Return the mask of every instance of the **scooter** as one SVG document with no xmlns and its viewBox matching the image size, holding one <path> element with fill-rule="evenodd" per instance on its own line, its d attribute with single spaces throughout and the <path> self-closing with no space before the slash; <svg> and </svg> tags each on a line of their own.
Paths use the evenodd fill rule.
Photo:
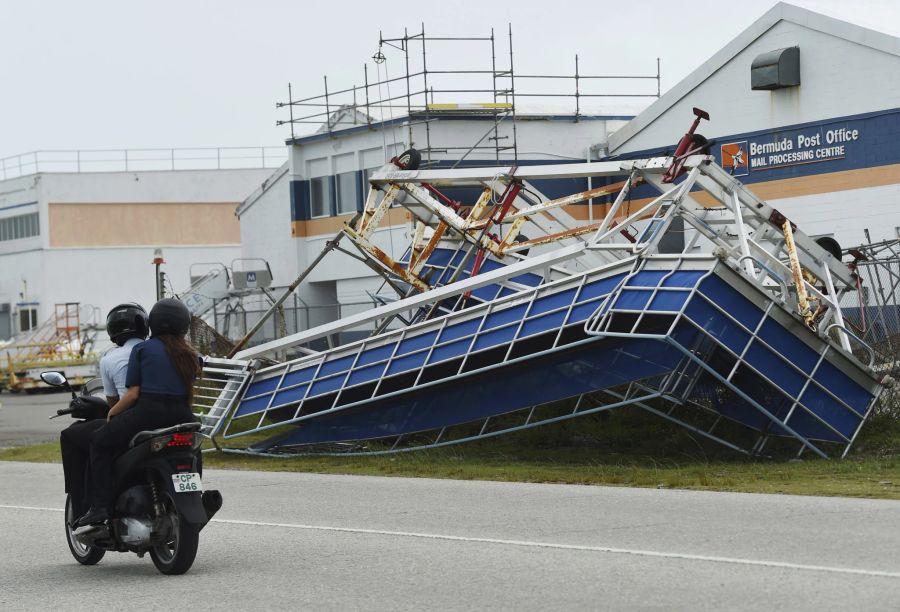
<svg viewBox="0 0 900 612">
<path fill-rule="evenodd" d="M 106 524 L 75 527 L 75 507 L 71 494 L 67 496 L 65 508 L 65 530 L 68 546 L 75 559 L 83 565 L 94 565 L 102 559 L 107 551 L 132 552 L 142 558 L 148 551 L 156 568 L 163 574 L 175 575 L 186 573 L 193 563 L 198 549 L 200 532 L 222 505 L 222 495 L 216 490 L 202 490 L 200 448 L 202 441 L 199 424 L 191 422 L 162 429 L 138 432 L 131 440 L 128 448 L 115 461 L 116 500 L 111 518 Z M 104 398 L 92 395 L 99 387 L 90 380 L 84 385 L 81 394 L 77 395 L 61 372 L 42 372 L 41 379 L 48 385 L 65 388 L 72 396 L 68 407 L 59 410 L 52 418 L 65 415 L 84 420 L 106 419 L 109 408 Z"/>
</svg>

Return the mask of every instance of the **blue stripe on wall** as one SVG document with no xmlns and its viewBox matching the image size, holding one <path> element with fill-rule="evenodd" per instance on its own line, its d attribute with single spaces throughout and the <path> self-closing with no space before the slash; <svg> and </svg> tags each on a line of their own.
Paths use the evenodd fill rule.
<svg viewBox="0 0 900 612">
<path fill-rule="evenodd" d="M 552 199 L 588 189 L 586 179 L 575 178 L 531 181 L 532 185 L 546 196 Z M 291 221 L 310 220 L 309 180 L 291 180 Z M 473 205 L 482 191 L 478 188 L 442 188 L 441 192 L 451 198 L 459 201 L 466 205 Z M 582 160 L 520 160 L 516 162 L 512 160 L 502 160 L 496 164 L 502 166 L 510 166 L 516 164 L 520 166 L 554 163 L 582 163 Z M 359 170 L 357 174 L 358 182 L 357 206 L 359 211 L 363 210 L 368 188 L 364 171 Z M 336 176 L 331 176 L 330 180 L 332 197 L 329 205 L 330 215 L 336 215 L 336 196 L 337 191 Z M 486 163 L 482 160 L 464 160 L 457 167 L 484 167 Z M 443 160 L 433 164 L 433 168 L 445 169 L 451 167 L 458 162 L 451 160 Z M 603 180 L 595 178 L 592 183 L 593 188 L 607 182 L 614 182 L 613 178 Z"/>
<path fill-rule="evenodd" d="M 0 211 L 13 209 L 25 207 L 30 206 L 36 205 L 38 204 L 37 200 L 32 202 L 30 202 L 19 204 L 2 207 L 0 207 Z"/>
<path fill-rule="evenodd" d="M 744 183 L 764 182 L 895 164 L 900 162 L 900 109 L 889 110 L 853 115 L 738 134 L 719 136 L 714 133 L 715 119 L 707 125 L 702 125 L 698 131 L 708 137 L 717 139 L 711 151 L 718 163 L 727 168 L 731 167 L 730 155 L 723 164 L 722 155 L 723 145 L 743 143 L 749 165 L 733 173 Z M 609 156 L 610 160 L 636 159 L 671 154 L 677 146 L 675 142 L 665 146 Z M 811 159 L 773 160 L 771 156 L 809 156 Z M 781 150 L 752 153 L 755 147 L 776 148 Z M 634 197 L 654 195 L 655 189 L 643 193 L 635 192 Z M 766 162 L 766 166 L 754 165 L 754 161 Z"/>
<path fill-rule="evenodd" d="M 327 204 L 327 208 L 330 216 L 337 216 L 337 181 L 336 176 L 332 175 L 329 178 L 330 190 L 329 197 L 329 201 Z"/>
<path fill-rule="evenodd" d="M 365 171 L 361 170 L 356 171 L 357 197 L 356 208 L 358 213 L 363 211 L 368 190 L 368 186 L 365 180 Z"/>
<path fill-rule="evenodd" d="M 311 218 L 310 203 L 310 192 L 309 181 L 305 180 L 293 180 L 290 182 L 291 216 L 291 220 L 305 220 Z"/>
</svg>

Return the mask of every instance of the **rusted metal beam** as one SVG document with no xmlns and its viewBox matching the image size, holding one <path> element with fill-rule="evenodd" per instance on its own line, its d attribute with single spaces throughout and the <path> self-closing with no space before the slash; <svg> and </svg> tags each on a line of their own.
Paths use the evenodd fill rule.
<svg viewBox="0 0 900 612">
<path fill-rule="evenodd" d="M 409 264 L 409 269 L 413 268 L 414 263 L 423 249 L 423 244 L 424 234 L 426 227 L 425 223 L 420 220 L 416 220 L 414 234 L 411 242 Z"/>
<path fill-rule="evenodd" d="M 500 250 L 504 251 L 509 245 L 513 243 L 518 236 L 522 227 L 528 219 L 524 217 L 520 217 L 514 220 L 510 228 L 503 237 L 499 246 Z"/>
<path fill-rule="evenodd" d="M 528 249 L 532 247 L 550 243 L 568 238 L 574 237 L 595 231 L 601 226 L 601 222 L 592 224 L 581 226 L 560 232 L 525 241 L 513 243 L 509 247 L 501 249 L 501 255 L 507 253 L 516 252 Z"/>
<path fill-rule="evenodd" d="M 410 273 L 402 263 L 395 260 L 389 255 L 367 240 L 366 238 L 349 227 L 345 227 L 343 231 L 360 250 L 370 255 L 386 268 L 420 291 L 426 291 L 431 288 L 427 283 L 414 274 Z"/>
<path fill-rule="evenodd" d="M 438 224 L 431 238 L 415 259 L 411 257 L 409 267 L 410 273 L 418 275 L 420 271 L 431 255 L 449 226 L 443 221 Z"/>
<path fill-rule="evenodd" d="M 470 239 L 481 247 L 499 255 L 498 244 L 486 236 L 477 237 L 470 231 L 469 222 L 455 211 L 434 199 L 428 191 L 414 183 L 404 183 L 400 185 L 407 193 L 441 219 L 451 228 L 455 230 L 461 235 Z"/>
<path fill-rule="evenodd" d="M 794 283 L 797 293 L 799 314 L 803 319 L 806 325 L 811 328 L 815 328 L 815 317 L 810 305 L 806 289 L 806 283 L 804 279 L 804 274 L 799 261 L 793 235 L 793 231 L 790 220 L 785 219 L 782 228 L 785 239 L 785 247 L 789 260 Z"/>
<path fill-rule="evenodd" d="M 533 215 L 550 209 L 582 202 L 589 200 L 593 198 L 620 192 L 629 181 L 626 180 L 569 195 L 532 206 L 520 209 L 513 213 L 508 215 L 506 219 L 513 219 L 524 216 Z M 636 179 L 631 183 L 631 187 L 638 185 L 644 180 L 637 176 Z"/>
<path fill-rule="evenodd" d="M 471 209 L 467 217 L 471 221 L 479 220 L 488 203 L 490 202 L 494 192 L 492 187 L 486 186 L 475 205 Z"/>
<path fill-rule="evenodd" d="M 384 216 L 396 197 L 400 192 L 400 187 L 396 185 L 391 185 L 386 192 L 381 202 L 377 206 L 371 207 L 377 196 L 377 191 L 373 189 L 370 190 L 367 206 L 363 213 L 357 226 L 359 235 L 367 240 L 379 225 Z"/>
</svg>

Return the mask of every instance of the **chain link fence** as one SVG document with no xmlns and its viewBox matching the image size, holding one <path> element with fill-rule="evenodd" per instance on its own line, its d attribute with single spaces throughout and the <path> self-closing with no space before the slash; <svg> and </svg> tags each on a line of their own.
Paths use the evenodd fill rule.
<svg viewBox="0 0 900 612">
<path fill-rule="evenodd" d="M 847 292 L 842 296 L 841 307 L 848 328 L 876 351 L 876 364 L 896 377 L 895 369 L 898 355 L 900 351 L 900 259 L 891 259 L 861 261 L 856 264 L 856 272 L 859 280 L 856 291 Z"/>
<path fill-rule="evenodd" d="M 204 354 L 215 356 L 226 356 L 231 349 L 271 308 L 271 302 L 266 302 L 263 295 L 246 296 L 222 300 L 201 318 L 193 317 L 188 339 L 196 349 Z M 264 324 L 244 346 L 250 347 L 267 342 L 368 310 L 381 304 L 377 299 L 347 303 L 307 304 L 295 295 L 273 313 Z M 322 350 L 368 336 L 376 327 L 372 324 L 369 329 L 364 328 L 317 340 L 309 345 L 311 349 Z"/>
<path fill-rule="evenodd" d="M 900 257 L 890 243 L 851 249 L 851 254 L 858 257 L 856 263 L 851 265 L 857 276 L 857 289 L 843 294 L 840 303 L 847 327 L 875 351 L 875 369 L 888 380 L 900 381 L 900 299 Z M 875 409 L 876 419 L 884 419 L 882 425 L 892 427 L 900 418 L 900 389 L 896 383 L 887 385 Z M 860 348 L 854 351 L 861 360 L 865 361 L 869 358 Z M 858 258 L 864 253 L 867 259 Z"/>
</svg>

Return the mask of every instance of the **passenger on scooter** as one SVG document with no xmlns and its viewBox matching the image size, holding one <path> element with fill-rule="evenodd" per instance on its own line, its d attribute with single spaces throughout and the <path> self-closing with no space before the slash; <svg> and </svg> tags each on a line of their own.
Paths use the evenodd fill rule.
<svg viewBox="0 0 900 612">
<path fill-rule="evenodd" d="M 109 337 L 117 346 L 104 354 L 99 363 L 100 374 L 106 399 L 110 409 L 126 391 L 125 383 L 128 361 L 133 347 L 145 339 L 149 332 L 147 311 L 137 303 L 123 303 L 110 310 L 107 316 L 106 327 Z M 86 498 L 89 457 L 89 447 L 90 435 L 106 422 L 100 419 L 75 422 L 60 433 L 60 444 L 65 482 L 65 491 L 71 495 L 75 518 L 85 512 L 88 506 Z"/>
<path fill-rule="evenodd" d="M 129 442 L 136 433 L 195 421 L 191 407 L 193 384 L 201 369 L 199 357 L 184 338 L 190 326 L 191 316 L 186 306 L 176 299 L 167 298 L 155 303 L 149 314 L 150 339 L 140 343 L 131 350 L 126 377 L 126 391 L 111 409 L 106 423 L 90 435 L 91 507 L 77 522 L 79 526 L 102 523 L 110 517 L 114 500 L 113 464 L 115 456 L 127 449 Z"/>
</svg>

